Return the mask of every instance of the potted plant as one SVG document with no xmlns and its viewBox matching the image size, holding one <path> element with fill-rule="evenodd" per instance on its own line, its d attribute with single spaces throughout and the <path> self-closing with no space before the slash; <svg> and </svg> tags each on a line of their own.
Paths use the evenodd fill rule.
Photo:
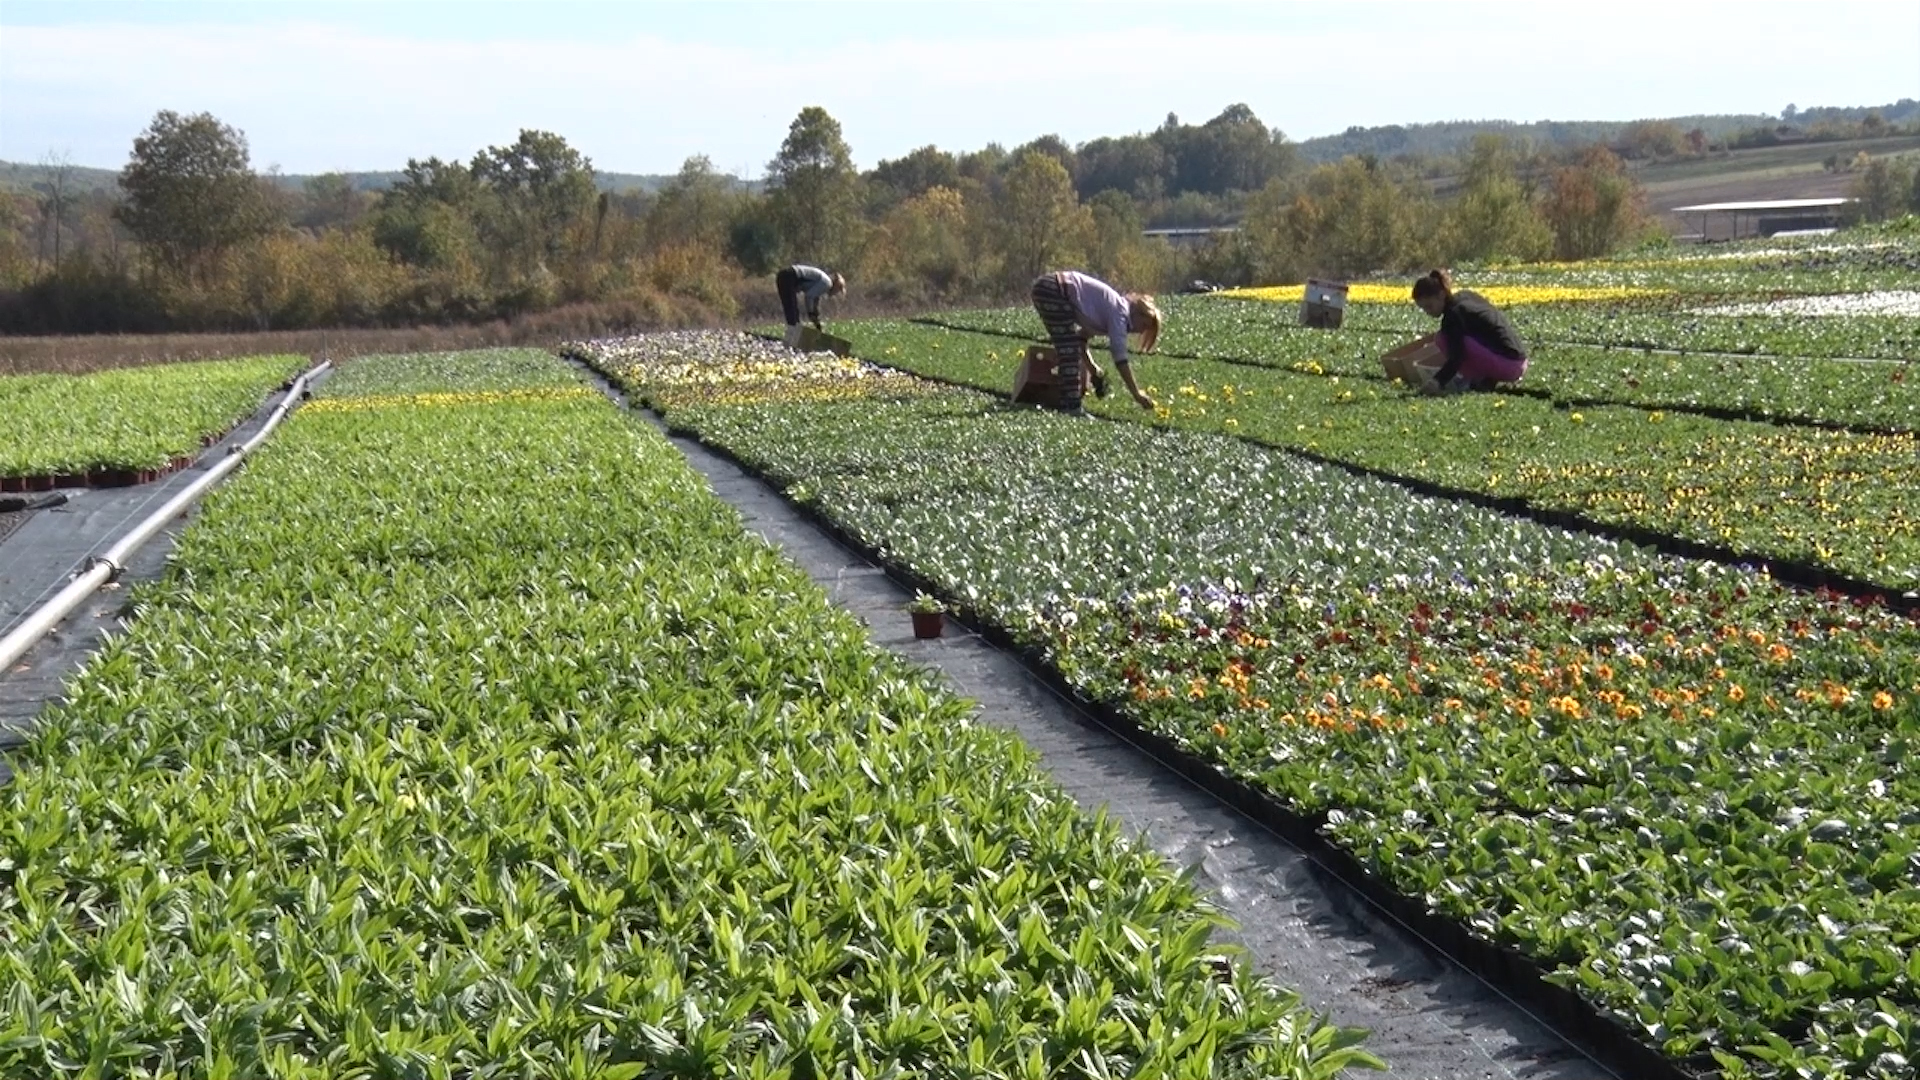
<svg viewBox="0 0 1920 1080">
<path fill-rule="evenodd" d="M 945 606 L 939 599 L 921 590 L 907 607 L 912 617 L 915 636 L 920 639 L 940 638 L 943 630 Z"/>
</svg>

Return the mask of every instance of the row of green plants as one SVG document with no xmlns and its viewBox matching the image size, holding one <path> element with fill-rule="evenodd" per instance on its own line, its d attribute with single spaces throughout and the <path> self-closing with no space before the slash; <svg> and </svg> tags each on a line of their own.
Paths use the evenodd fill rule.
<svg viewBox="0 0 1920 1080">
<path fill-rule="evenodd" d="M 1144 845 L 1074 807 L 1012 736 L 973 723 L 968 705 L 881 649 L 802 572 L 744 529 L 664 438 L 619 412 L 550 355 L 522 353 L 353 360 L 207 503 L 160 581 L 136 589 L 130 626 L 92 659 L 12 760 L 0 807 L 0 1068 L 5 1077 L 558 1078 L 853 1076 L 1323 1078 L 1376 1061 L 1210 939 L 1219 917 Z"/>
<path fill-rule="evenodd" d="M 1872 303 L 1871 295 L 1841 293 L 1826 301 L 1838 306 L 1833 313 L 1801 315 L 1792 307 L 1771 315 L 1764 304 L 1739 293 L 1710 303 L 1654 297 L 1512 304 L 1506 310 L 1531 350 L 1556 369 L 1579 366 L 1598 353 L 1619 364 L 1621 353 L 1676 352 L 1686 359 L 1711 354 L 1802 362 L 1854 358 L 1908 361 L 1920 356 L 1920 315 L 1844 313 L 1847 302 Z M 1167 318 L 1159 348 L 1170 355 L 1261 359 L 1280 337 L 1334 339 L 1320 346 L 1370 361 L 1402 341 L 1435 331 L 1437 323 L 1410 304 L 1410 291 L 1395 284 L 1393 302 L 1349 303 L 1340 330 L 1332 333 L 1300 327 L 1297 289 L 1288 301 L 1206 296 L 1166 296 L 1161 305 Z M 943 312 L 926 318 L 936 325 L 1044 340 L 1044 330 L 1029 306 Z M 1464 277 L 1456 283 L 1463 288 L 1490 288 L 1475 278 Z M 1818 306 L 1822 301 L 1803 298 L 1784 302 Z M 1817 362 L 1809 365 L 1822 372 L 1840 365 Z"/>
<path fill-rule="evenodd" d="M 0 377 L 0 477 L 84 474 L 96 469 L 152 470 L 199 450 L 207 438 L 221 434 L 258 408 L 266 394 L 302 369 L 308 362 L 304 356 L 282 356 L 156 365 L 71 376 L 53 374 Z"/>
<path fill-rule="evenodd" d="M 1743 416 L 1780 422 L 1884 431 L 1920 431 L 1920 376 L 1906 364 L 1867 364 L 1800 355 L 1699 355 L 1554 342 L 1534 345 L 1530 371 L 1512 391 L 1569 405 L 1603 404 Z M 1431 320 L 1390 332 L 1348 325 L 1335 332 L 1299 327 L 1295 308 L 1277 304 L 1172 299 L 1167 302 L 1168 321 L 1155 354 L 1182 359 L 1210 359 L 1282 368 L 1299 373 L 1385 380 L 1378 357 L 1384 352 L 1435 328 Z M 985 333 L 1025 342 L 1044 340 L 1030 309 L 1001 309 L 937 315 L 915 320 L 918 324 Z M 894 320 L 841 323 L 841 330 L 897 325 Z M 1015 352 L 1023 346 L 1010 343 L 988 351 Z"/>
<path fill-rule="evenodd" d="M 1685 247 L 1650 248 L 1577 262 L 1514 263 L 1476 267 L 1475 271 L 1505 282 L 1549 282 L 1588 285 L 1629 285 L 1698 294 L 1780 295 L 1794 293 L 1835 293 L 1911 287 L 1913 273 L 1920 272 L 1920 240 L 1910 227 L 1856 226 L 1828 236 L 1754 238 Z"/>
<path fill-rule="evenodd" d="M 1760 573 L 1668 557 L 1439 500 L 1218 434 L 1072 420 L 953 388 L 912 398 L 696 403 L 667 409 L 667 421 L 729 451 L 836 525 L 936 586 L 967 614 L 1011 632 L 1080 689 L 1307 816 L 1393 886 L 1493 941 L 1516 948 L 1686 1067 L 1725 1077 L 1907 1077 L 1920 1044 L 1919 776 L 1911 766 L 1920 724 L 1920 625 L 1880 607 L 1782 588 Z M 645 399 L 657 341 L 586 345 L 581 352 Z"/>
<path fill-rule="evenodd" d="M 1168 427 L 1230 434 L 1480 496 L 1517 500 L 1540 512 L 1577 514 L 1604 525 L 1656 533 L 1763 561 L 1791 563 L 1872 583 L 1897 592 L 1920 588 L 1920 447 L 1912 433 L 1877 434 L 1729 420 L 1660 409 L 1607 406 L 1565 408 L 1549 399 L 1517 394 L 1472 394 L 1426 400 L 1383 380 L 1305 371 L 1194 359 L 1146 357 L 1135 370 L 1159 405 L 1150 415 L 1121 395 L 1086 402 L 1096 414 Z M 889 366 L 998 393 L 1009 393 L 1022 345 L 1012 339 L 910 323 L 878 321 L 840 326 L 861 356 Z"/>
<path fill-rule="evenodd" d="M 1722 354 L 1786 358 L 1861 358 L 1905 361 L 1920 356 L 1920 315 L 1877 314 L 1872 307 L 1849 313 L 1847 298 L 1863 294 L 1839 292 L 1825 304 L 1809 299 L 1773 304 L 1745 299 L 1750 293 L 1721 294 L 1709 299 L 1670 297 L 1600 302 L 1518 306 L 1509 312 L 1522 336 L 1541 351 L 1557 351 L 1565 345 L 1585 345 L 1608 349 L 1660 350 L 1685 354 Z M 1353 304 L 1347 312 L 1347 325 L 1353 329 L 1409 337 L 1434 331 L 1434 321 L 1410 305 Z M 1797 315 L 1802 307 L 1828 310 L 1823 314 Z M 1298 307 L 1282 304 L 1283 314 L 1292 319 Z"/>
</svg>

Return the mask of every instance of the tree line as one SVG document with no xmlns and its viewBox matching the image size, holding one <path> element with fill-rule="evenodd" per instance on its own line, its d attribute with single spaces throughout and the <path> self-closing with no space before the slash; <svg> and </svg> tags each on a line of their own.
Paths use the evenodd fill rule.
<svg viewBox="0 0 1920 1080">
<path fill-rule="evenodd" d="M 779 265 L 802 260 L 846 272 L 862 304 L 907 308 L 997 301 L 1018 295 L 1039 272 L 1079 266 L 1130 288 L 1164 291 L 1197 279 L 1230 284 L 1405 271 L 1477 261 L 1592 257 L 1647 238 L 1651 229 L 1640 190 L 1615 150 L 1598 144 L 1570 150 L 1484 133 L 1450 163 L 1451 191 L 1437 197 L 1430 160 L 1359 154 L 1317 164 L 1240 103 L 1200 125 L 1171 116 L 1154 131 L 1069 145 L 1057 136 L 957 153 L 929 145 L 858 171 L 839 122 L 818 106 L 795 116 L 757 191 L 715 171 L 707 157 L 693 157 L 657 192 L 601 190 L 591 161 L 556 133 L 530 130 L 464 160 L 414 159 L 385 191 L 360 191 L 342 175 L 317 176 L 293 192 L 252 170 L 245 134 L 209 115 L 161 111 L 135 141 L 115 191 L 81 191 L 64 162 L 48 161 L 35 192 L 0 195 L 0 332 L 19 334 L 392 326 L 507 320 L 558 312 L 582 333 L 766 317 L 774 305 L 768 278 Z M 1147 224 L 1238 227 L 1191 248 L 1144 235 Z M 1901 209 L 1915 194 L 1911 172 L 1875 176 Z"/>
</svg>

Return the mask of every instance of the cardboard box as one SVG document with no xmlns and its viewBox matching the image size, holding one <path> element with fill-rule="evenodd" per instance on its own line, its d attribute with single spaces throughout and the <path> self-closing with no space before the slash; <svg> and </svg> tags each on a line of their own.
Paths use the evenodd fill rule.
<svg viewBox="0 0 1920 1080">
<path fill-rule="evenodd" d="M 1387 377 L 1418 389 L 1445 364 L 1445 354 L 1435 335 L 1428 335 L 1382 355 L 1381 361 Z"/>
<path fill-rule="evenodd" d="M 1051 346 L 1029 346 L 1015 373 L 1013 392 L 1013 402 L 1036 404 L 1056 409 L 1060 403 L 1060 390 L 1057 370 L 1058 354 Z"/>
<path fill-rule="evenodd" d="M 805 352 L 832 352 L 840 356 L 847 356 L 851 354 L 852 345 L 850 341 L 817 330 L 810 326 L 802 326 L 798 347 Z"/>
<path fill-rule="evenodd" d="M 1348 296 L 1348 284 L 1344 282 L 1310 278 L 1304 288 L 1300 319 L 1301 326 L 1336 329 L 1342 325 Z"/>
</svg>

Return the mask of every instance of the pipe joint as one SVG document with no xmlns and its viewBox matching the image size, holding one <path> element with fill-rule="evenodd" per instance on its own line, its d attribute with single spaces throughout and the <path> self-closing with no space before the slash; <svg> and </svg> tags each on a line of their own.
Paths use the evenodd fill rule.
<svg viewBox="0 0 1920 1080">
<path fill-rule="evenodd" d="M 109 572 L 105 583 L 113 583 L 118 581 L 126 569 L 120 564 L 105 556 L 90 556 L 84 565 L 82 571 L 82 575 L 92 572 L 96 567 L 105 566 Z"/>
</svg>

